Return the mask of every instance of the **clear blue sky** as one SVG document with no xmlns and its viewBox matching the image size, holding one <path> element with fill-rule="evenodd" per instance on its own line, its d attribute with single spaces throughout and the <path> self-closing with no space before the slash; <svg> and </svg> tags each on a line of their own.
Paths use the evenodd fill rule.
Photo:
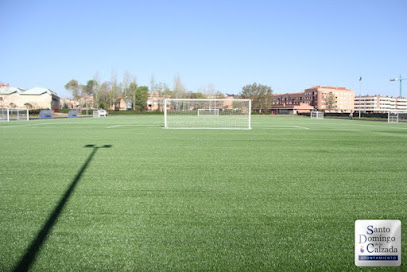
<svg viewBox="0 0 407 272">
<path fill-rule="evenodd" d="M 260 1 L 256 0 L 238 1 L 207 0 L 199 1 L 85 1 L 41 1 L 0 0 L 0 82 L 23 88 L 46 87 L 55 91 L 61 96 L 68 95 L 63 86 L 73 78 L 84 84 L 97 73 L 102 81 L 109 81 L 113 70 L 121 81 L 124 72 L 129 71 L 137 77 L 138 84 L 150 86 L 151 75 L 154 75 L 156 82 L 165 82 L 172 88 L 174 75 L 179 75 L 189 92 L 213 84 L 220 92 L 239 93 L 243 86 L 255 82 L 271 86 L 275 93 L 297 92 L 316 85 L 327 85 L 351 88 L 359 95 L 359 77 L 362 76 L 362 93 L 399 96 L 399 82 L 389 82 L 390 77 L 407 76 L 407 0 L 299 1 Z M 407 80 L 404 93 L 407 97 Z"/>
</svg>

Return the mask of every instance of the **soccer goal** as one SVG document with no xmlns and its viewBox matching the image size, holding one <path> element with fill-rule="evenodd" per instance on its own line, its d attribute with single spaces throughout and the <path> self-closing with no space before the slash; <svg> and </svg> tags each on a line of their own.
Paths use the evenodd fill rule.
<svg viewBox="0 0 407 272">
<path fill-rule="evenodd" d="M 0 121 L 7 121 L 5 122 L 9 121 L 9 113 L 8 109 L 4 108 L 0 108 Z"/>
<path fill-rule="evenodd" d="M 164 127 L 170 129 L 251 129 L 251 100 L 247 99 L 166 99 L 164 103 Z"/>
<path fill-rule="evenodd" d="M 324 112 L 320 111 L 311 111 L 311 113 L 310 117 L 313 119 L 323 119 L 324 117 Z"/>
<path fill-rule="evenodd" d="M 392 123 L 407 122 L 407 112 L 399 112 L 389 111 L 388 114 L 388 123 Z"/>
<path fill-rule="evenodd" d="M 29 113 L 28 109 L 6 109 L 2 108 L 4 109 L 0 109 L 0 121 L 19 121 L 23 120 L 25 121 L 29 120 Z"/>
</svg>

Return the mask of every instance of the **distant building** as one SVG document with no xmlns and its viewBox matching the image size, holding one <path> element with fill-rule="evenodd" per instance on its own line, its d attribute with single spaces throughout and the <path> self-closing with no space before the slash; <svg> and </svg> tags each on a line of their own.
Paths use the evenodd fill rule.
<svg viewBox="0 0 407 272">
<path fill-rule="evenodd" d="M 40 109 L 58 109 L 60 106 L 60 99 L 58 95 L 54 92 L 48 89 L 44 88 L 38 88 L 38 87 L 26 90 L 19 88 L 7 86 L 2 86 L 4 87 L 0 87 L 0 107 L 5 108 L 17 108 Z"/>
<path fill-rule="evenodd" d="M 164 103 L 165 99 L 168 99 L 172 96 L 168 95 L 163 95 L 158 92 L 149 92 L 149 96 L 147 102 L 147 107 L 148 111 L 163 111 L 164 109 Z"/>
<path fill-rule="evenodd" d="M 375 95 L 373 96 L 365 96 L 355 97 L 355 111 L 370 112 L 376 112 L 381 113 L 379 112 L 398 111 L 407 111 L 407 98 L 393 97 Z"/>
<path fill-rule="evenodd" d="M 330 94 L 332 94 L 334 99 L 333 108 L 328 112 L 342 112 L 349 113 L 354 111 L 354 91 L 341 87 L 315 86 L 298 93 L 273 94 L 273 100 L 271 108 L 271 113 L 288 113 L 292 114 L 308 112 L 313 110 L 328 111 L 328 106 L 327 99 Z"/>
<path fill-rule="evenodd" d="M 273 99 L 271 109 L 271 114 L 289 114 L 306 113 L 311 111 L 315 108 L 308 103 L 305 103 L 305 92 L 300 93 L 293 93 L 277 94 L 273 94 Z"/>
<path fill-rule="evenodd" d="M 328 112 L 337 112 L 350 113 L 354 111 L 354 91 L 341 87 L 316 86 L 313 87 L 305 90 L 305 102 L 309 103 L 312 107 L 313 105 L 316 110 L 324 111 L 328 111 L 328 105 L 327 100 L 328 96 L 332 93 L 334 97 L 334 105 L 333 109 Z"/>
</svg>

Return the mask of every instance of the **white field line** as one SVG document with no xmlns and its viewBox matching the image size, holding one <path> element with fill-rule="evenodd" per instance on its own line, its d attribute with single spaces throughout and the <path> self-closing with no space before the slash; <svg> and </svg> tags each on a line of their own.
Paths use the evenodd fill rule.
<svg viewBox="0 0 407 272">
<path fill-rule="evenodd" d="M 384 126 L 372 125 L 366 125 L 358 124 L 354 126 L 356 126 L 372 127 L 387 129 L 387 128 L 394 129 L 407 129 L 407 127 L 402 127 L 388 126 L 382 125 Z"/>
<path fill-rule="evenodd" d="M 300 126 L 277 126 L 273 127 L 262 127 L 258 129 L 301 129 L 308 130 L 311 128 Z"/>
<path fill-rule="evenodd" d="M 20 125 L 14 125 L 4 126 L 0 126 L 0 128 L 11 128 L 26 127 L 36 126 L 43 125 L 54 125 L 58 123 L 36 123 L 36 124 Z"/>
<path fill-rule="evenodd" d="M 126 127 L 159 127 L 160 125 L 161 124 L 153 125 L 131 125 L 125 124 L 127 125 L 114 125 L 106 127 L 106 128 L 111 129 L 111 128 Z"/>
</svg>

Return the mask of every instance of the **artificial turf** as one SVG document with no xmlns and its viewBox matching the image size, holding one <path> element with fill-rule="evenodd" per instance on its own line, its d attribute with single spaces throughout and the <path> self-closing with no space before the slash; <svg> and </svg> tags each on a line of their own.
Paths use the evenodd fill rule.
<svg viewBox="0 0 407 272">
<path fill-rule="evenodd" d="M 358 219 L 399 219 L 402 223 L 402 265 L 397 268 L 377 268 L 372 270 L 402 271 L 406 269 L 407 175 L 407 125 L 353 120 L 315 120 L 306 118 L 252 116 L 252 130 L 177 130 L 163 129 L 163 116 L 125 116 L 120 117 L 21 121 L 0 124 L 0 271 L 12 270 L 21 265 L 28 249 L 35 254 L 29 266 L 33 271 L 189 271 L 194 270 L 239 271 L 360 271 L 354 264 L 354 222 Z M 29 247 L 48 226 L 49 231 L 40 244 Z"/>
</svg>

